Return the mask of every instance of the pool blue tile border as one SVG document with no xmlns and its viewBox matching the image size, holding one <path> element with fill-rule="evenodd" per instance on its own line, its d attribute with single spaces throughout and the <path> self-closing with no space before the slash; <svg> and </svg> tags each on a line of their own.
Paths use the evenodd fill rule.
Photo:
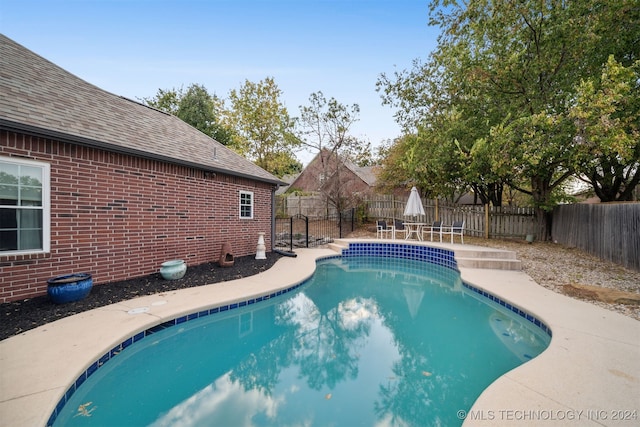
<svg viewBox="0 0 640 427">
<path fill-rule="evenodd" d="M 458 271 L 457 262 L 455 261 L 454 252 L 446 249 L 425 246 L 397 243 L 369 243 L 361 242 L 359 243 L 350 243 L 348 249 L 343 249 L 342 254 L 343 257 L 361 256 L 374 256 L 398 258 L 429 262 L 449 268 Z"/>
<path fill-rule="evenodd" d="M 56 406 L 47 423 L 48 427 L 52 426 L 58 415 L 75 392 L 90 376 L 106 363 L 128 347 L 144 338 L 167 328 L 204 317 L 248 306 L 259 302 L 268 300 L 295 290 L 307 283 L 310 277 L 290 287 L 265 295 L 234 303 L 196 312 L 161 323 L 129 337 L 106 353 L 88 367 L 67 390 Z M 392 243 L 363 243 L 350 243 L 348 248 L 343 250 L 341 255 L 336 255 L 319 258 L 317 261 L 363 256 L 370 256 L 405 259 L 430 262 L 459 272 L 453 251 L 426 246 Z M 464 287 L 496 303 L 520 316 L 538 327 L 551 337 L 551 329 L 543 322 L 531 314 L 507 302 L 492 294 L 481 289 L 463 282 Z"/>
<path fill-rule="evenodd" d="M 552 333 L 551 328 L 533 315 L 510 303 L 505 301 L 498 297 L 486 291 L 464 282 L 463 283 L 464 287 L 498 304 L 506 309 L 511 311 L 539 328 L 550 337 L 552 337 Z"/>
</svg>

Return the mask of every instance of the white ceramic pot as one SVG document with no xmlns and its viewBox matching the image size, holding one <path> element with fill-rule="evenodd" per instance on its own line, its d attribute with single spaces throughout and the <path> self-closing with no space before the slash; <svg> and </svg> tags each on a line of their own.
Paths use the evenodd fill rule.
<svg viewBox="0 0 640 427">
<path fill-rule="evenodd" d="M 160 273 L 165 280 L 176 280 L 181 278 L 186 274 L 187 267 L 184 260 L 171 260 L 165 262 L 161 264 Z"/>
</svg>

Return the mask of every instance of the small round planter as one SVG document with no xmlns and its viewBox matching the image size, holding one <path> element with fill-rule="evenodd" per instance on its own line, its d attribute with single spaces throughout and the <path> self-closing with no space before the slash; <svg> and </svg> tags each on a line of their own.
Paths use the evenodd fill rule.
<svg viewBox="0 0 640 427">
<path fill-rule="evenodd" d="M 186 274 L 187 267 L 184 260 L 171 260 L 165 262 L 161 264 L 160 273 L 165 280 L 175 280 L 180 279 Z"/>
<path fill-rule="evenodd" d="M 47 281 L 47 293 L 52 302 L 56 304 L 61 304 L 71 302 L 78 301 L 86 297 L 90 292 L 93 284 L 92 275 L 89 273 L 75 273 L 77 274 L 72 274 L 55 277 Z"/>
</svg>

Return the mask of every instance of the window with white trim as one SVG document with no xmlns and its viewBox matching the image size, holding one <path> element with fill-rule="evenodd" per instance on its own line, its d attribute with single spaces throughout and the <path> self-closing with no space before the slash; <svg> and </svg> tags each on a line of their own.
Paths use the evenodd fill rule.
<svg viewBox="0 0 640 427">
<path fill-rule="evenodd" d="M 253 219 L 253 192 L 244 191 L 240 191 L 240 198 L 239 202 L 240 216 L 241 219 Z"/>
<path fill-rule="evenodd" d="M 46 163 L 0 156 L 0 254 L 4 254 L 16 252 L 48 252 L 50 248 L 50 165 Z"/>
</svg>

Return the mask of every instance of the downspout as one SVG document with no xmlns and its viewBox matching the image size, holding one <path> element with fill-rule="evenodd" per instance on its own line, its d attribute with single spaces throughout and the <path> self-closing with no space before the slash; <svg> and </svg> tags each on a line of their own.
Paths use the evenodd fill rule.
<svg viewBox="0 0 640 427">
<path fill-rule="evenodd" d="M 275 238 L 276 218 L 276 210 L 275 197 L 275 193 L 278 187 L 279 186 L 272 186 L 271 195 L 271 230 L 270 251 L 273 251 Z"/>
</svg>

